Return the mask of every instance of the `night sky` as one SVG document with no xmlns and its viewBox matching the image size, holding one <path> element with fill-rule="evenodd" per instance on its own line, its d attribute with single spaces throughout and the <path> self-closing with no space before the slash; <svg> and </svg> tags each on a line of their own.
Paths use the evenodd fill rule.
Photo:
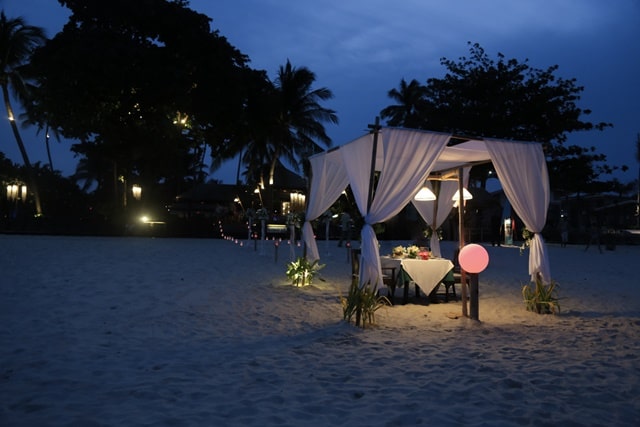
<svg viewBox="0 0 640 427">
<path fill-rule="evenodd" d="M 593 112 L 583 120 L 611 122 L 615 127 L 602 132 L 595 131 L 570 134 L 567 143 L 596 147 L 598 152 L 606 154 L 610 165 L 628 164 L 630 171 L 613 175 L 625 183 L 637 179 L 638 165 L 635 159 L 635 141 L 640 129 L 640 0 L 617 0 L 606 2 L 598 0 L 452 0 L 406 0 L 395 2 L 380 0 L 355 1 L 335 0 L 191 0 L 191 8 L 207 15 L 213 19 L 211 26 L 251 59 L 251 68 L 266 70 L 273 81 L 279 66 L 289 59 L 294 66 L 306 66 L 316 74 L 316 87 L 328 87 L 334 94 L 334 99 L 323 105 L 338 112 L 340 125 L 325 125 L 335 145 L 341 145 L 362 135 L 381 109 L 393 103 L 386 95 L 390 89 L 398 87 L 401 78 L 418 80 L 424 84 L 429 77 L 443 77 L 445 70 L 439 60 L 443 57 L 455 60 L 469 54 L 467 42 L 479 43 L 491 58 L 497 59 L 498 52 L 542 70 L 556 63 L 560 68 L 554 75 L 565 78 L 577 78 L 577 84 L 585 87 L 577 106 Z M 70 13 L 55 0 L 0 0 L 0 4 L 8 18 L 22 16 L 28 24 L 45 28 L 49 38 L 61 30 Z M 69 150 L 70 141 L 55 142 L 52 138 L 54 167 L 66 175 L 73 173 L 76 162 Z M 31 128 L 22 130 L 31 161 L 47 162 L 43 135 Z M 15 162 L 23 163 L 7 122 L 2 120 L 0 127 L 0 150 Z M 230 183 L 235 181 L 235 165 L 230 166 L 210 175 Z"/>
</svg>

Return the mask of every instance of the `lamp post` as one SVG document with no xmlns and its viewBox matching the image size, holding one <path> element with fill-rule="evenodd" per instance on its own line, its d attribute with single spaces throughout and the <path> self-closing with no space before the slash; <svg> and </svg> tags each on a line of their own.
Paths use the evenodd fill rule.
<svg viewBox="0 0 640 427">
<path fill-rule="evenodd" d="M 481 245 L 475 244 L 470 244 L 463 247 L 459 253 L 459 262 L 462 270 L 470 275 L 469 286 L 469 317 L 474 320 L 479 320 L 479 307 L 478 303 L 479 295 L 478 274 L 485 270 L 489 262 L 489 257 L 487 252 Z M 463 290 L 465 285 L 464 281 L 462 281 Z M 463 304 L 466 306 L 466 302 Z"/>
</svg>

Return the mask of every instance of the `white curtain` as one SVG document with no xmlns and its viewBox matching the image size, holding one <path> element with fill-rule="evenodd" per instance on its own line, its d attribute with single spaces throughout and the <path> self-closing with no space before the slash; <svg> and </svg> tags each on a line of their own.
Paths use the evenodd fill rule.
<svg viewBox="0 0 640 427">
<path fill-rule="evenodd" d="M 529 266 L 529 273 L 534 281 L 537 274 L 541 275 L 544 282 L 548 284 L 551 280 L 550 269 L 545 245 L 541 233 L 545 224 L 550 196 L 548 173 L 547 167 L 542 148 L 540 144 L 493 140 L 485 140 L 485 142 L 503 189 L 513 208 L 524 224 L 534 235 L 530 243 Z"/>
<path fill-rule="evenodd" d="M 305 219 L 302 229 L 302 236 L 307 248 L 307 259 L 312 262 L 319 259 L 319 253 L 312 226 L 310 222 L 319 217 L 337 200 L 342 192 L 348 184 L 348 176 L 343 163 L 343 159 L 338 149 L 333 151 L 310 157 L 309 159 L 311 166 L 311 178 L 310 193 L 308 198 Z"/>
<path fill-rule="evenodd" d="M 442 257 L 437 230 L 444 222 L 450 214 L 454 203 L 453 197 L 458 188 L 458 181 L 441 181 L 439 190 L 436 200 L 432 201 L 417 200 L 413 199 L 412 202 L 418 212 L 432 230 L 430 241 L 431 252 L 437 257 Z M 470 168 L 463 168 L 463 185 L 467 187 Z M 426 185 L 433 191 L 434 189 L 432 184 L 429 180 Z M 434 206 L 437 206 L 436 218 L 434 224 Z"/>
<path fill-rule="evenodd" d="M 377 159 L 381 157 L 380 175 L 371 205 L 367 212 L 368 196 L 374 135 L 368 135 L 354 143 L 345 145 L 341 149 L 354 197 L 365 222 L 361 232 L 361 250 L 360 283 L 380 284 L 382 278 L 378 247 L 378 241 L 372 226 L 377 223 L 383 222 L 396 215 L 412 198 L 424 183 L 436 160 L 445 148 L 450 136 L 446 134 L 431 133 L 385 128 L 378 135 Z"/>
</svg>

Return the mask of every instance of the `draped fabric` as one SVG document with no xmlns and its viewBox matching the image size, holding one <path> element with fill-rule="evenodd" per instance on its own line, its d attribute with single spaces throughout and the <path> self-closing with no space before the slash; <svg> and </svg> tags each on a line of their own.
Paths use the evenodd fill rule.
<svg viewBox="0 0 640 427">
<path fill-rule="evenodd" d="M 446 134 L 413 132 L 399 129 L 385 129 L 378 136 L 377 154 L 380 153 L 382 162 L 379 168 L 380 174 L 370 208 L 368 208 L 368 194 L 371 169 L 371 161 L 348 162 L 354 159 L 371 159 L 373 152 L 374 134 L 363 142 L 347 145 L 341 148 L 349 176 L 350 183 L 358 208 L 364 219 L 364 225 L 361 232 L 361 247 L 360 284 L 380 284 L 382 275 L 378 249 L 378 241 L 373 228 L 373 224 L 384 222 L 397 214 L 413 197 L 421 187 L 429 174 L 436 160 L 445 148 L 450 136 Z"/>
<path fill-rule="evenodd" d="M 346 187 L 350 185 L 358 208 L 365 222 L 361 232 L 361 244 L 360 283 L 378 284 L 382 280 L 377 238 L 373 229 L 374 224 L 386 221 L 397 214 L 412 199 L 432 171 L 443 172 L 463 168 L 465 178 L 472 164 L 492 161 L 507 197 L 527 228 L 535 233 L 530 245 L 529 272 L 533 280 L 538 274 L 548 283 L 551 279 L 546 249 L 541 234 L 546 218 L 550 195 L 547 169 L 541 145 L 514 141 L 471 139 L 458 140 L 448 146 L 451 136 L 434 132 L 384 127 L 378 134 L 375 160 L 376 182 L 372 200 L 368 201 L 375 134 L 365 135 L 332 151 L 311 157 L 312 175 L 306 221 L 303 227 L 303 238 L 307 246 L 309 259 L 320 259 L 310 221 L 317 218 L 332 205 Z M 443 180 L 435 222 L 433 216 L 433 205 L 423 208 L 414 203 L 427 223 L 437 230 L 451 210 L 453 193 L 457 190 L 457 183 L 448 184 Z M 431 248 L 440 248 L 435 232 Z"/>
<path fill-rule="evenodd" d="M 545 245 L 541 232 L 545 224 L 550 195 L 548 172 L 542 148 L 540 144 L 495 140 L 485 140 L 486 146 L 504 191 L 513 208 L 524 224 L 534 235 L 530 243 L 529 266 L 529 273 L 533 281 L 539 273 L 545 283 L 549 283 L 551 279 L 549 263 Z"/>
<path fill-rule="evenodd" d="M 439 184 L 439 189 L 436 200 L 430 201 L 418 200 L 412 199 L 413 205 L 432 231 L 430 242 L 431 251 L 435 257 L 441 257 L 440 242 L 437 231 L 450 214 L 454 203 L 453 197 L 458 188 L 458 181 L 441 181 Z M 466 188 L 468 182 L 470 166 L 463 169 L 463 184 Z M 433 191 L 434 189 L 431 181 L 427 181 L 426 186 Z M 434 220 L 434 208 L 437 209 L 435 221 Z"/>
<path fill-rule="evenodd" d="M 319 253 L 312 226 L 310 222 L 319 217 L 337 200 L 342 192 L 348 186 L 348 177 L 346 169 L 344 166 L 342 157 L 339 151 L 334 151 L 318 156 L 310 157 L 311 168 L 312 172 L 311 179 L 311 188 L 314 190 L 309 194 L 305 219 L 302 229 L 303 240 L 307 247 L 307 259 L 312 262 L 319 259 Z"/>
</svg>

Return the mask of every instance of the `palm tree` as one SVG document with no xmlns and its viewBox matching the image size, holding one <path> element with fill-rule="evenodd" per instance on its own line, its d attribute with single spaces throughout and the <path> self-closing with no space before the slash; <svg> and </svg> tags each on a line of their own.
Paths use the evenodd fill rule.
<svg viewBox="0 0 640 427">
<path fill-rule="evenodd" d="M 247 98 L 243 122 L 234 136 L 218 146 L 212 148 L 212 169 L 216 169 L 226 160 L 239 156 L 239 163 L 245 167 L 245 180 L 248 185 L 265 184 L 263 172 L 266 165 L 269 170 L 269 182 L 273 183 L 275 168 L 279 160 L 285 160 L 298 171 L 307 156 L 331 146 L 331 140 L 326 133 L 323 122 L 339 123 L 335 111 L 320 106 L 320 102 L 334 97 L 328 88 L 312 89 L 316 76 L 306 67 L 294 68 L 288 60 L 285 66 L 280 66 L 275 84 L 268 80 L 265 74 L 257 73 L 248 82 Z"/>
<path fill-rule="evenodd" d="M 24 74 L 24 69 L 31 55 L 36 48 L 46 41 L 46 37 L 42 28 L 27 25 L 22 18 L 8 19 L 2 10 L 0 14 L 0 81 L 5 105 L 12 130 L 22 156 L 29 178 L 34 197 L 37 216 L 42 216 L 42 211 L 38 188 L 33 169 L 17 126 L 13 109 L 11 105 L 9 93 L 10 88 L 18 100 L 24 104 L 28 104 L 29 94 L 27 79 Z"/>
<path fill-rule="evenodd" d="M 283 158 L 298 170 L 304 158 L 327 147 L 331 147 L 331 140 L 326 133 L 323 123 L 328 122 L 338 124 L 338 118 L 334 110 L 325 108 L 320 105 L 320 101 L 326 101 L 334 96 L 328 88 L 311 89 L 316 78 L 315 74 L 305 67 L 295 68 L 288 59 L 284 66 L 280 66 L 275 84 L 276 96 L 276 109 L 277 113 L 274 131 L 270 136 L 270 142 L 271 152 L 269 181 L 272 185 L 275 167 L 278 161 Z"/>
<path fill-rule="evenodd" d="M 387 119 L 387 123 L 391 126 L 402 126 L 410 128 L 419 128 L 422 121 L 420 117 L 421 111 L 421 107 L 426 91 L 426 87 L 420 84 L 417 80 L 413 79 L 408 85 L 404 78 L 402 78 L 398 89 L 391 89 L 388 93 L 388 97 L 399 103 L 396 105 L 392 105 L 385 108 L 381 111 L 381 117 Z"/>
</svg>

